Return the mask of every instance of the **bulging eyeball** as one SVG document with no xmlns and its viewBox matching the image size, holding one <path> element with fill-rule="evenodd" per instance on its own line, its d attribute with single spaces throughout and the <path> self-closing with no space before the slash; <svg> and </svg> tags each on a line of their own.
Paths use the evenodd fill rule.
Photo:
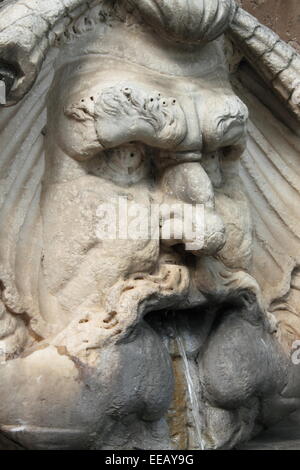
<svg viewBox="0 0 300 470">
<path fill-rule="evenodd" d="M 128 0 L 129 4 L 134 6 L 142 15 L 146 22 L 147 22 L 167 36 L 178 41 L 189 43 L 204 43 L 209 42 L 217 38 L 227 29 L 233 18 L 237 7 L 234 0 Z"/>
</svg>

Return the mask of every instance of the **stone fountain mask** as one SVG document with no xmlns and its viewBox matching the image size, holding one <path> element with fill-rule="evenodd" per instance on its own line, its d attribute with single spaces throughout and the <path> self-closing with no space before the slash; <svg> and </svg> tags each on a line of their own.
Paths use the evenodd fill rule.
<svg viewBox="0 0 300 470">
<path fill-rule="evenodd" d="M 288 395 L 289 363 L 274 333 L 274 319 L 268 311 L 272 299 L 257 272 L 255 238 L 248 198 L 240 179 L 240 158 L 246 144 L 247 108 L 231 88 L 222 34 L 234 25 L 241 12 L 232 0 L 138 1 L 97 3 L 75 14 L 71 24 L 61 37 L 57 23 L 54 30 L 56 48 L 52 48 L 32 92 L 15 108 L 3 110 L 4 121 L 3 142 L 10 142 L 11 129 L 19 128 L 14 145 L 8 145 L 4 155 L 2 213 L 11 222 L 0 231 L 2 298 L 0 345 L 6 361 L 0 367 L 0 429 L 3 435 L 26 448 L 171 448 L 177 445 L 192 448 L 230 447 L 251 436 L 262 423 L 269 422 L 272 408 L 277 416 L 298 406 L 297 400 Z M 153 204 L 202 205 L 205 221 L 199 246 L 185 234 L 167 241 L 162 235 L 162 228 L 171 221 L 181 223 L 182 213 L 160 214 L 153 231 L 159 236 L 147 239 L 102 239 L 97 234 L 99 207 L 125 199 L 130 214 L 137 202 L 146 211 L 142 223 L 149 224 L 148 210 Z M 48 37 L 37 52 L 33 47 L 25 58 L 22 44 L 13 39 L 21 57 L 14 69 L 18 75 L 8 98 L 12 103 L 22 97 L 38 74 L 41 61 L 40 51 L 47 48 Z M 10 57 L 0 38 L 0 51 L 7 66 Z M 184 373 L 189 385 L 182 394 L 179 377 Z M 44 5 L 40 17 L 53 17 Z M 38 24 L 35 35 L 43 34 Z M 7 394 L 8 383 L 13 393 Z"/>
</svg>

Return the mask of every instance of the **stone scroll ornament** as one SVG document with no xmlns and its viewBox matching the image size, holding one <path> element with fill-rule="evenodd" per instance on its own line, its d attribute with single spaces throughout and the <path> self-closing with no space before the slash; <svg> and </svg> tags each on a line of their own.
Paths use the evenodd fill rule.
<svg viewBox="0 0 300 470">
<path fill-rule="evenodd" d="M 0 82 L 5 93 L 0 112 L 0 448 L 51 449 L 204 449 L 233 448 L 300 406 L 300 375 L 292 357 L 300 331 L 299 308 L 299 138 L 299 55 L 232 0 L 37 0 L 7 1 L 0 3 Z M 133 217 L 137 205 L 143 208 L 142 225 L 149 227 L 148 236 L 104 236 L 104 208 L 121 207 L 121 213 Z M 229 74 L 233 54 L 239 55 L 238 68 L 248 64 L 266 93 L 264 99 L 249 90 L 238 74 Z M 192 234 L 183 228 L 182 206 L 189 208 L 201 205 L 204 224 Z M 270 95 L 277 111 L 272 114 L 264 101 Z M 159 207 L 158 218 L 150 224 L 152 206 Z M 165 228 L 173 226 L 173 237 L 165 237 Z M 140 228 L 131 224 L 131 233 L 137 234 Z"/>
</svg>

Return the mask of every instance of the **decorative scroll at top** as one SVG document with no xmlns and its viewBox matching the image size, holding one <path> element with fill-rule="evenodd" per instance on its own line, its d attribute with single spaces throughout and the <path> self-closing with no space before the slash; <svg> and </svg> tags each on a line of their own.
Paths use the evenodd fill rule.
<svg viewBox="0 0 300 470">
<path fill-rule="evenodd" d="M 237 7 L 234 0 L 154 0 L 128 0 L 129 4 L 134 5 L 140 12 L 146 21 L 166 35 L 180 41 L 194 43 L 206 43 L 215 39 L 221 35 L 228 27 L 234 16 Z"/>
<path fill-rule="evenodd" d="M 64 31 L 65 27 L 88 8 L 88 2 L 81 0 L 57 0 L 49 2 L 48 0 L 24 0 L 22 3 L 16 2 L 5 4 L 1 10 L 0 25 L 0 65 L 4 66 L 14 73 L 15 77 L 15 81 L 8 95 L 7 100 L 8 105 L 18 102 L 29 91 L 36 79 L 48 49 L 56 35 L 60 34 Z"/>
</svg>

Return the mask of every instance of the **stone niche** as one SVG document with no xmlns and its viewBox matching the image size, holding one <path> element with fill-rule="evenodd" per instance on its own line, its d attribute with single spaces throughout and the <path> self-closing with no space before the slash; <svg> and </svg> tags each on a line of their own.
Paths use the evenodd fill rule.
<svg viewBox="0 0 300 470">
<path fill-rule="evenodd" d="M 291 35 L 287 43 L 257 19 L 232 0 L 6 0 L 0 3 L 0 445 L 1 449 L 231 449 L 247 441 L 300 407 L 299 343 L 300 337 L 300 187 L 299 182 L 300 60 Z"/>
</svg>

